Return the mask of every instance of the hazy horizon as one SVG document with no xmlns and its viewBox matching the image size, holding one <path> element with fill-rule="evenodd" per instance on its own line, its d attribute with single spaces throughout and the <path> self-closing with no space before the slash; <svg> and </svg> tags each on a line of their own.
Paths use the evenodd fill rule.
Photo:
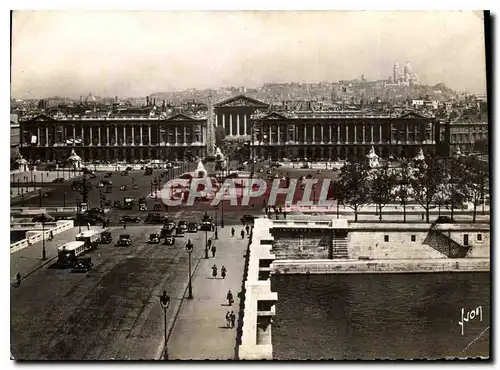
<svg viewBox="0 0 500 370">
<path fill-rule="evenodd" d="M 445 12 L 401 11 L 397 12 L 329 11 L 134 11 L 15 11 L 13 15 L 12 37 L 11 95 L 16 98 L 39 98 L 53 96 L 79 97 L 90 92 L 97 96 L 141 97 L 153 93 L 195 88 L 200 89 L 236 86 L 255 87 L 267 83 L 338 81 L 359 78 L 363 73 L 367 80 L 383 79 L 392 75 L 392 65 L 397 61 L 402 67 L 408 60 L 424 85 L 434 85 L 441 82 L 453 90 L 486 93 L 484 26 L 480 12 Z"/>
</svg>

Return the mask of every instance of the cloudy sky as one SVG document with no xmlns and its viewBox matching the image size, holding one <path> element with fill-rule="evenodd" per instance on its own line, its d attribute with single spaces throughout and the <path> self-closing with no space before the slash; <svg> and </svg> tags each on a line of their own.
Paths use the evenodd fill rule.
<svg viewBox="0 0 500 370">
<path fill-rule="evenodd" d="M 254 11 L 215 12 L 34 11 L 14 12 L 12 30 L 12 96 L 18 98 L 37 98 L 57 95 L 74 97 L 91 92 L 100 96 L 143 96 L 155 92 L 191 88 L 215 88 L 223 86 L 257 86 L 267 82 L 303 82 L 334 81 L 357 78 L 363 73 L 368 80 L 388 77 L 396 60 L 401 66 L 408 60 L 423 83 L 432 84 L 442 82 L 456 90 L 466 90 L 473 93 L 484 93 L 486 89 L 483 22 L 478 14 L 470 12 L 338 12 L 331 11 L 301 12 Z"/>
</svg>

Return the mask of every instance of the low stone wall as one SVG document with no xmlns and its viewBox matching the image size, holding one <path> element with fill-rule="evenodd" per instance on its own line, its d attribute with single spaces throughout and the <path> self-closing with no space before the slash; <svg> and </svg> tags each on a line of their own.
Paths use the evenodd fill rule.
<svg viewBox="0 0 500 370">
<path fill-rule="evenodd" d="M 33 216 L 45 213 L 50 213 L 48 214 L 54 213 L 77 212 L 77 207 L 47 207 L 43 208 L 17 207 L 11 207 L 11 215 L 33 215 Z"/>
<path fill-rule="evenodd" d="M 379 260 L 337 260 L 283 260 L 275 261 L 271 264 L 272 274 L 310 274 L 365 273 L 417 273 L 440 272 L 485 272 L 490 271 L 490 258 L 465 258 L 451 259 L 447 258 L 445 259 L 409 259 Z"/>
<path fill-rule="evenodd" d="M 54 223 L 50 223 L 50 228 L 46 223 L 44 233 L 40 230 L 32 231 L 28 231 L 26 234 L 27 238 L 19 241 L 10 245 L 10 253 L 14 253 L 29 246 L 39 242 L 43 240 L 43 234 L 45 234 L 45 239 L 49 238 L 51 231 L 53 235 L 61 233 L 74 227 L 74 224 L 72 220 L 65 220 L 63 221 L 58 221 Z"/>
<path fill-rule="evenodd" d="M 256 219 L 251 243 L 248 252 L 248 271 L 244 285 L 245 289 L 241 343 L 238 348 L 238 358 L 241 360 L 253 360 L 272 359 L 273 355 L 271 336 L 272 317 L 275 313 L 275 304 L 277 300 L 277 293 L 271 292 L 270 269 L 270 264 L 274 259 L 274 255 L 270 252 L 273 239 L 269 231 L 269 227 L 272 221 L 265 219 Z"/>
</svg>

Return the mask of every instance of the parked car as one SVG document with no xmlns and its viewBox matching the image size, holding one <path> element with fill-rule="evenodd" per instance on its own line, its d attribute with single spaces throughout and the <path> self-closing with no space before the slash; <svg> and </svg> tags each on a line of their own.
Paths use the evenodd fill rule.
<svg viewBox="0 0 500 370">
<path fill-rule="evenodd" d="M 129 246 L 132 244 L 130 235 L 126 234 L 121 234 L 119 238 L 117 244 L 117 246 Z"/>
<path fill-rule="evenodd" d="M 185 232 L 185 229 L 182 227 L 178 226 L 176 229 L 176 235 L 179 236 L 183 236 Z"/>
<path fill-rule="evenodd" d="M 187 225 L 187 231 L 190 232 L 197 232 L 198 230 L 198 224 L 193 222 L 192 222 Z"/>
<path fill-rule="evenodd" d="M 105 231 L 100 234 L 100 239 L 99 243 L 102 244 L 108 244 L 112 243 L 112 235 L 110 232 L 106 231 Z"/>
<path fill-rule="evenodd" d="M 167 236 L 166 236 L 163 244 L 166 245 L 173 245 L 175 244 L 175 240 L 174 236 L 170 235 L 169 235 Z"/>
<path fill-rule="evenodd" d="M 164 226 L 161 230 L 160 234 L 160 238 L 165 238 L 172 235 L 173 230 L 169 229 L 168 227 Z"/>
<path fill-rule="evenodd" d="M 87 273 L 92 268 L 80 262 L 77 262 L 71 271 L 73 273 Z"/>
<path fill-rule="evenodd" d="M 448 216 L 440 216 L 436 219 L 435 223 L 438 224 L 454 223 L 452 221 L 452 219 Z"/>
<path fill-rule="evenodd" d="M 127 222 L 136 223 L 140 223 L 140 219 L 139 217 L 131 216 L 122 216 L 119 220 L 120 223 Z"/>
<path fill-rule="evenodd" d="M 158 234 L 150 234 L 149 239 L 148 243 L 149 242 L 151 244 L 155 244 L 160 242 L 160 235 Z"/>
<path fill-rule="evenodd" d="M 175 230 L 176 226 L 176 222 L 172 220 L 168 220 L 168 219 L 164 221 L 164 223 L 165 227 L 171 231 Z"/>
<path fill-rule="evenodd" d="M 182 228 L 186 231 L 188 227 L 187 224 L 187 222 L 183 220 L 182 220 L 178 222 L 177 226 L 178 228 Z"/>
<path fill-rule="evenodd" d="M 64 183 L 65 179 L 64 181 L 64 178 L 57 177 L 59 178 L 55 178 L 52 182 L 53 183 Z"/>
</svg>

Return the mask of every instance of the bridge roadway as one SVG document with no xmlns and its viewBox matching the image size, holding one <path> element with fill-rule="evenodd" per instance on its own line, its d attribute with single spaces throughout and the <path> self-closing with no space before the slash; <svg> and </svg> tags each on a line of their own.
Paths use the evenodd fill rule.
<svg viewBox="0 0 500 370">
<path fill-rule="evenodd" d="M 163 315 L 158 296 L 165 289 L 171 297 L 171 303 L 167 314 L 169 331 L 187 286 L 188 276 L 188 255 L 184 247 L 189 237 L 194 244 L 193 261 L 193 274 L 203 252 L 205 237 L 204 232 L 189 233 L 184 237 L 177 238 L 175 246 L 147 243 L 148 234 L 158 231 L 156 226 L 129 226 L 125 232 L 131 235 L 133 242 L 132 247 L 118 247 L 113 244 L 100 245 L 98 249 L 88 253 L 95 267 L 88 273 L 73 273 L 68 269 L 57 269 L 48 264 L 29 275 L 20 286 L 11 288 L 11 352 L 15 359 L 32 360 L 65 360 L 156 359 L 160 357 L 163 346 Z M 111 228 L 114 241 L 124 232 L 122 228 Z M 39 257 L 39 250 L 33 246 L 34 257 Z M 20 258 L 26 258 L 26 249 L 23 254 Z M 10 258 L 18 258 L 15 253 Z"/>
</svg>

